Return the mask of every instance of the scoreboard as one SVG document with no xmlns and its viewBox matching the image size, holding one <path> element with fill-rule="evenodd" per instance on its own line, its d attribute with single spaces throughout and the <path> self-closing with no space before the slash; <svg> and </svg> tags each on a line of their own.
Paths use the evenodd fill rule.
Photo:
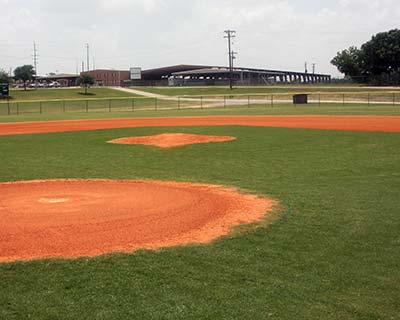
<svg viewBox="0 0 400 320">
<path fill-rule="evenodd" d="M 133 80 L 141 80 L 141 68 L 139 67 L 133 67 L 131 68 L 130 69 L 130 79 Z"/>
<path fill-rule="evenodd" d="M 7 83 L 0 83 L 0 95 L 1 97 L 5 97 L 9 96 L 9 84 Z"/>
</svg>

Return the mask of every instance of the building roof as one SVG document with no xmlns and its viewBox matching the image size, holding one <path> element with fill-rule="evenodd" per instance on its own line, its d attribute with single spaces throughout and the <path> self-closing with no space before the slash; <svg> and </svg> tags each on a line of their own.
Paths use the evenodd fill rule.
<svg viewBox="0 0 400 320">
<path fill-rule="evenodd" d="M 223 67 L 215 67 L 213 68 L 209 68 L 193 70 L 184 71 L 180 72 L 176 72 L 171 75 L 175 76 L 203 76 L 220 74 L 223 75 L 227 74 L 230 72 L 229 68 Z M 282 72 L 268 71 L 258 70 L 260 71 L 250 69 L 240 68 L 234 68 L 232 73 L 243 73 L 241 72 L 249 73 L 266 74 L 272 76 L 276 75 L 277 76 L 285 74 Z"/>
<path fill-rule="evenodd" d="M 145 70 L 142 71 L 142 79 L 149 80 L 154 80 L 163 78 L 171 76 L 173 73 L 178 72 L 208 68 L 212 68 L 212 66 L 189 65 L 180 64 L 182 65 L 177 65 L 158 68 Z"/>
<path fill-rule="evenodd" d="M 214 75 L 220 73 L 228 72 L 228 68 L 223 66 L 215 66 L 193 65 L 183 65 L 178 65 L 170 66 L 159 68 L 146 70 L 142 71 L 142 79 L 147 80 L 159 80 L 163 78 L 167 78 L 173 75 L 176 76 L 203 75 L 210 74 Z M 309 73 L 292 71 L 274 70 L 251 68 L 235 67 L 233 72 L 242 72 L 263 74 L 272 76 L 287 75 L 310 75 L 322 77 L 330 77 L 330 75 L 324 74 L 313 74 Z"/>
<path fill-rule="evenodd" d="M 38 79 L 46 80 L 57 79 L 62 79 L 75 78 L 79 77 L 79 75 L 73 74 L 54 74 L 56 75 L 39 76 L 38 75 Z"/>
</svg>

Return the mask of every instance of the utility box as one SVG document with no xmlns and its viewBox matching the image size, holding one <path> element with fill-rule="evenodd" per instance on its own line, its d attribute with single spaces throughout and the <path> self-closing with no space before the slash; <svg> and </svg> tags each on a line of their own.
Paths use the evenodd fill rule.
<svg viewBox="0 0 400 320">
<path fill-rule="evenodd" d="M 308 104 L 308 94 L 295 94 L 297 95 L 293 95 L 293 103 L 296 104 Z"/>
<path fill-rule="evenodd" d="M 7 83 L 0 83 L 0 97 L 3 97 L 4 98 L 9 96 L 9 84 Z"/>
</svg>

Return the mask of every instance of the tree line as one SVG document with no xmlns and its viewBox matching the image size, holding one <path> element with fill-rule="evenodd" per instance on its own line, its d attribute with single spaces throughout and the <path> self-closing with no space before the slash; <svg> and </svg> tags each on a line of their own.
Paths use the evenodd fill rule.
<svg viewBox="0 0 400 320">
<path fill-rule="evenodd" d="M 346 78 L 350 79 L 357 83 L 363 83 L 373 85 L 400 85 L 400 29 L 394 29 L 386 32 L 379 33 L 373 36 L 371 40 L 365 43 L 359 48 L 353 46 L 340 52 L 332 59 L 331 63 L 338 68 L 339 71 L 344 74 Z"/>
<path fill-rule="evenodd" d="M 24 89 L 26 90 L 28 82 L 35 80 L 35 71 L 33 65 L 22 65 L 24 66 L 17 67 L 14 71 L 14 77 L 11 77 L 8 73 L 1 69 L 0 70 L 0 83 L 11 83 L 15 80 L 16 81 L 20 81 L 24 84 Z M 93 77 L 87 74 L 82 74 L 78 79 L 76 85 L 82 85 L 85 89 L 85 94 L 87 94 L 87 90 L 89 86 L 94 84 L 94 80 Z"/>
</svg>

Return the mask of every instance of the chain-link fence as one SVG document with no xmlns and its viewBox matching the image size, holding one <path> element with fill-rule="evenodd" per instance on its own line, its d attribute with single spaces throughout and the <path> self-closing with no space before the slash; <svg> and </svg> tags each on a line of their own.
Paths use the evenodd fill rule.
<svg viewBox="0 0 400 320">
<path fill-rule="evenodd" d="M 275 107 L 281 105 L 290 105 L 297 106 L 293 101 L 293 93 L 277 93 L 275 94 L 259 94 L 211 95 L 156 98 L 137 97 L 102 99 L 87 99 L 20 101 L 6 100 L 0 102 L 0 115 L 14 115 L 38 113 L 67 113 L 80 112 L 84 113 L 97 112 L 129 112 L 151 110 L 155 111 L 160 110 L 201 109 L 207 108 L 248 107 L 254 106 Z M 332 105 L 344 106 L 352 104 L 369 106 L 373 105 L 377 106 L 384 105 L 400 106 L 400 92 L 325 92 L 323 93 L 311 93 L 307 94 L 307 104 L 302 106 L 307 106 L 311 107 L 315 106 Z"/>
</svg>

